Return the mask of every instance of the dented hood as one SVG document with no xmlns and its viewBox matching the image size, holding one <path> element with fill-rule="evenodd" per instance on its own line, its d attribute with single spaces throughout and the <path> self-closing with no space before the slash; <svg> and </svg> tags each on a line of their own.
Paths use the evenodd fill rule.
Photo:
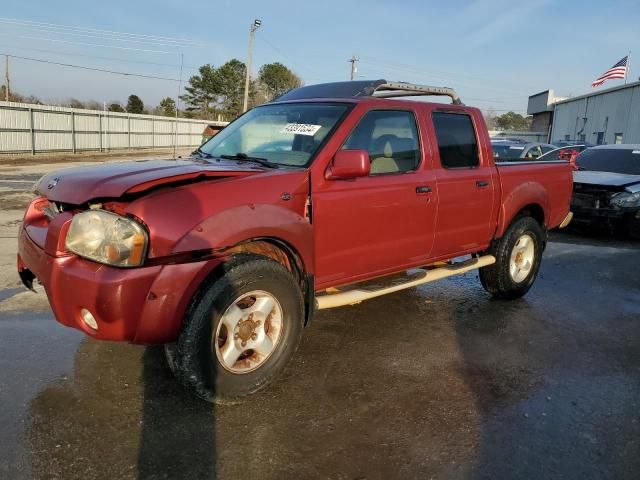
<svg viewBox="0 0 640 480">
<path fill-rule="evenodd" d="M 151 160 L 110 163 L 71 168 L 45 175 L 35 187 L 36 192 L 54 201 L 79 205 L 93 199 L 119 198 L 125 194 L 143 192 L 152 188 L 168 184 L 210 179 L 244 176 L 265 172 L 263 168 L 251 163 L 226 160 L 207 162 L 197 159 L 182 159 L 180 160 Z"/>
<path fill-rule="evenodd" d="M 573 173 L 574 183 L 579 183 L 583 184 L 604 186 L 613 187 L 625 187 L 631 185 L 640 183 L 640 175 L 625 174 L 612 172 L 584 170 L 582 171 L 576 171 Z"/>
</svg>

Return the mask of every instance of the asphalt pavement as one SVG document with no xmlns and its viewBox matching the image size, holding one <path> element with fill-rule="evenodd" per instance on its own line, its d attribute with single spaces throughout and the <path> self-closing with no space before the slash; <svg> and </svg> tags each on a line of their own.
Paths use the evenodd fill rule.
<svg viewBox="0 0 640 480">
<path fill-rule="evenodd" d="M 473 274 L 316 315 L 291 366 L 273 386 L 235 405 L 210 405 L 191 397 L 170 377 L 161 348 L 93 341 L 56 323 L 42 298 L 33 293 L 14 293 L 0 302 L 0 346 L 0 478 L 112 479 L 117 478 L 334 478 L 341 479 L 412 478 L 586 478 L 636 479 L 640 470 L 640 267 L 637 248 L 616 248 L 573 243 L 564 238 L 549 245 L 538 282 L 524 299 L 508 302 L 490 300 Z"/>
<path fill-rule="evenodd" d="M 552 235 L 537 282 L 525 298 L 509 302 L 492 300 L 481 287 L 475 272 L 348 307 L 320 312 L 304 333 L 302 344 L 286 372 L 270 387 L 238 404 L 211 405 L 194 398 L 173 380 L 160 348 L 96 341 L 56 323 L 42 293 L 24 292 L 14 277 L 13 266 L 4 263 L 0 293 L 0 479 L 218 478 L 223 479 L 405 479 L 453 478 L 474 479 L 638 479 L 640 467 L 640 243 L 601 235 L 585 236 L 563 233 Z M 15 255 L 9 233 L 3 236 L 4 255 Z M 12 232 L 15 224 L 6 224 L 2 232 Z"/>
</svg>

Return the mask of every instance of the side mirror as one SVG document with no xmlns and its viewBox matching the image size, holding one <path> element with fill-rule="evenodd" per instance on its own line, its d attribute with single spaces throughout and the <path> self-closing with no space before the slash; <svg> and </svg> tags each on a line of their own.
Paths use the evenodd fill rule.
<svg viewBox="0 0 640 480">
<path fill-rule="evenodd" d="M 335 180 L 340 179 L 350 179 L 360 177 L 368 176 L 370 172 L 370 164 L 369 155 L 366 150 L 341 150 L 336 153 L 326 174 L 326 178 Z"/>
</svg>

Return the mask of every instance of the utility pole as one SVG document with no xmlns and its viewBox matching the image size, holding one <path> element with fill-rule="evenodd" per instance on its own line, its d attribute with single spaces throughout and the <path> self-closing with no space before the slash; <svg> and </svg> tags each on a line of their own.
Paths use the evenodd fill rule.
<svg viewBox="0 0 640 480">
<path fill-rule="evenodd" d="M 252 55 L 252 50 L 254 38 L 255 31 L 261 26 L 261 20 L 255 19 L 253 23 L 250 27 L 250 31 L 248 51 L 248 59 L 246 67 L 246 74 L 244 94 L 243 107 L 243 113 L 247 111 L 251 71 Z"/>
<path fill-rule="evenodd" d="M 6 62 L 5 61 L 6 69 L 6 80 L 5 99 L 7 101 L 9 101 L 10 97 L 10 84 L 9 63 L 9 56 L 5 54 L 5 58 Z"/>
<path fill-rule="evenodd" d="M 352 55 L 351 59 L 348 60 L 349 63 L 351 63 L 351 67 L 350 80 L 354 80 L 355 76 L 355 74 L 357 71 L 356 62 L 358 62 L 359 58 L 354 55 Z"/>
<path fill-rule="evenodd" d="M 182 82 L 184 62 L 184 56 L 182 52 L 180 54 L 180 69 L 178 85 L 178 93 L 176 97 L 175 106 L 174 130 L 173 153 L 173 161 L 177 160 L 176 152 L 178 135 L 177 137 L 178 125 L 178 112 L 180 96 Z"/>
</svg>

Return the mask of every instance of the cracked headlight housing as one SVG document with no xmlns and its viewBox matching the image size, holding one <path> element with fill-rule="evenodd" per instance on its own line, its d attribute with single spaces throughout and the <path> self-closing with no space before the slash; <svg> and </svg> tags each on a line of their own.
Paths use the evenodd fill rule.
<svg viewBox="0 0 640 480">
<path fill-rule="evenodd" d="M 626 191 L 617 194 L 612 197 L 611 203 L 619 207 L 625 208 L 636 207 L 640 207 L 640 192 L 631 193 L 631 192 Z"/>
<path fill-rule="evenodd" d="M 142 225 L 129 218 L 103 210 L 96 209 L 83 212 L 78 214 L 73 217 L 66 239 L 66 249 L 80 256 L 101 263 L 121 267 L 134 267 L 142 265 L 145 259 L 148 243 L 148 235 Z"/>
</svg>

